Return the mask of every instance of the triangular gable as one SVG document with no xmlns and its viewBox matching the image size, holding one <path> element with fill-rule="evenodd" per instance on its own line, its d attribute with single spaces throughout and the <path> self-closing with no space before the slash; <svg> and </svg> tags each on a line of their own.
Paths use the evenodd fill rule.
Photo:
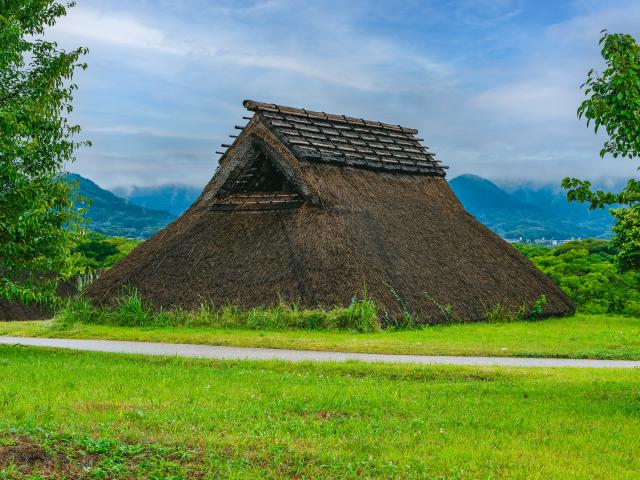
<svg viewBox="0 0 640 480">
<path fill-rule="evenodd" d="M 303 199 L 292 184 L 276 166 L 269 159 L 263 151 L 259 149 L 252 159 L 230 177 L 217 194 L 213 206 L 213 210 L 261 210 L 295 208 L 302 204 Z"/>
<path fill-rule="evenodd" d="M 220 165 L 210 184 L 211 188 L 209 194 L 212 210 L 261 210 L 295 208 L 304 203 L 306 190 L 289 163 L 277 152 L 268 146 L 255 130 L 262 130 L 262 135 L 269 132 L 256 124 L 249 126 L 236 141 Z"/>
</svg>

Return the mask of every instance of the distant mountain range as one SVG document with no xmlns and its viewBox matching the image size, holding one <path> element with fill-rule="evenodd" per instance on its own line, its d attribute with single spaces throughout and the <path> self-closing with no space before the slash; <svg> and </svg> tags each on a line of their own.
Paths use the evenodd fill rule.
<svg viewBox="0 0 640 480">
<path fill-rule="evenodd" d="M 536 186 L 520 184 L 498 185 L 486 179 L 473 175 L 462 175 L 450 180 L 451 187 L 467 210 L 481 222 L 504 238 L 530 240 L 536 239 L 605 238 L 611 237 L 612 216 L 606 211 L 589 211 L 586 205 L 567 202 L 565 193 L 561 189 L 550 186 Z M 148 238 L 183 213 L 199 196 L 202 188 L 175 184 L 152 187 L 120 187 L 114 189 L 115 194 L 98 186 L 92 181 L 73 173 L 71 177 L 79 182 L 81 194 L 94 200 L 88 212 L 92 229 L 101 233 L 140 239 Z"/>
<path fill-rule="evenodd" d="M 607 210 L 588 211 L 587 205 L 567 201 L 565 191 L 551 186 L 507 185 L 502 188 L 488 180 L 474 175 L 462 175 L 451 180 L 450 185 L 466 209 L 480 221 L 504 238 L 530 240 L 544 238 L 549 239 L 592 238 L 607 238 L 611 236 L 612 217 Z"/>
<path fill-rule="evenodd" d="M 147 208 L 133 204 L 100 187 L 92 181 L 77 174 L 70 174 L 68 178 L 77 182 L 79 186 L 78 191 L 82 196 L 91 200 L 91 204 L 88 208 L 89 228 L 95 231 L 106 235 L 140 239 L 148 238 L 173 220 L 177 216 L 167 211 Z"/>
</svg>

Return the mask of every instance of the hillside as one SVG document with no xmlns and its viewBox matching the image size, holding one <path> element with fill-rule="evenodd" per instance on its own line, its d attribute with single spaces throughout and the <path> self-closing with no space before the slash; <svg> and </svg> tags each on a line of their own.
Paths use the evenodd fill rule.
<svg viewBox="0 0 640 480">
<path fill-rule="evenodd" d="M 590 212 L 585 205 L 568 202 L 563 192 L 548 186 L 537 188 L 525 185 L 512 186 L 511 194 L 486 179 L 473 175 L 462 175 L 451 180 L 450 185 L 466 209 L 480 221 L 504 238 L 517 239 L 521 237 L 525 240 L 544 238 L 563 239 L 592 237 L 597 238 L 609 238 L 612 219 L 609 213 L 605 211 Z"/>
<path fill-rule="evenodd" d="M 144 239 L 151 236 L 175 218 L 172 214 L 166 211 L 146 208 L 130 203 L 126 200 L 100 187 L 92 181 L 77 174 L 71 174 L 67 177 L 79 184 L 79 193 L 92 201 L 88 209 L 89 227 L 93 231 L 110 236 L 116 236 L 139 239 Z"/>
</svg>

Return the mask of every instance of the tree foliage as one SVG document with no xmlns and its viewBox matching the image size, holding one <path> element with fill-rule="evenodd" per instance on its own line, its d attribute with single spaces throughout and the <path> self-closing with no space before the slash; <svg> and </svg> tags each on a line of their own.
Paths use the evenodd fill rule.
<svg viewBox="0 0 640 480">
<path fill-rule="evenodd" d="M 73 252 L 77 254 L 78 258 L 76 263 L 80 269 L 85 271 L 94 270 L 102 270 L 110 268 L 131 252 L 141 241 L 119 237 L 112 237 L 94 232 L 90 232 L 78 240 L 73 248 Z"/>
<path fill-rule="evenodd" d="M 77 86 L 71 81 L 76 68 L 87 68 L 79 59 L 88 51 L 82 47 L 68 52 L 58 47 L 56 43 L 44 39 L 45 30 L 56 22 L 74 3 L 60 4 L 53 0 L 0 0 L 0 296 L 10 300 L 41 301 L 52 299 L 58 279 L 73 274 L 72 238 L 78 228 L 79 213 L 74 206 L 73 186 L 62 177 L 64 165 L 74 160 L 74 152 L 83 142 L 74 142 L 72 137 L 80 131 L 79 127 L 70 123 L 66 116 L 72 111 L 73 93 Z"/>
<path fill-rule="evenodd" d="M 613 210 L 613 214 L 616 218 L 616 222 L 613 228 L 614 234 L 611 244 L 618 249 L 617 263 L 624 271 L 629 270 L 640 271 L 640 204 L 636 204 L 631 207 Z"/>
<path fill-rule="evenodd" d="M 587 97 L 579 107 L 577 113 L 579 118 L 586 118 L 588 127 L 593 124 L 596 133 L 603 126 L 608 137 L 600 152 L 601 158 L 610 153 L 614 158 L 620 157 L 632 159 L 640 156 L 640 47 L 631 35 L 623 34 L 612 34 L 604 31 L 600 41 L 602 56 L 606 64 L 605 70 L 600 74 L 593 69 L 589 71 L 586 81 L 581 87 Z M 640 180 L 632 178 L 621 192 L 616 193 L 599 190 L 593 191 L 591 182 L 574 178 L 565 178 L 561 184 L 568 190 L 567 197 L 570 201 L 588 202 L 590 209 L 604 208 L 610 206 L 618 206 L 612 212 L 616 220 L 613 243 L 620 250 L 616 259 L 618 267 L 622 270 L 640 270 Z"/>
<path fill-rule="evenodd" d="M 640 316 L 640 273 L 634 272 L 621 273 L 615 268 L 614 260 L 620 253 L 611 242 L 591 239 L 583 241 L 573 241 L 552 249 L 541 246 L 513 244 L 541 270 L 555 281 L 571 298 L 581 313 L 615 313 L 633 316 Z"/>
<path fill-rule="evenodd" d="M 635 39 L 629 34 L 612 34 L 604 31 L 600 43 L 602 47 L 602 55 L 608 67 L 599 75 L 593 68 L 589 71 L 586 82 L 581 86 L 588 97 L 578 108 L 578 116 L 587 118 L 587 127 L 593 121 L 596 133 L 601 125 L 605 128 L 608 138 L 600 152 L 601 157 L 610 152 L 615 159 L 619 156 L 631 158 L 638 156 L 640 149 L 640 49 Z"/>
</svg>

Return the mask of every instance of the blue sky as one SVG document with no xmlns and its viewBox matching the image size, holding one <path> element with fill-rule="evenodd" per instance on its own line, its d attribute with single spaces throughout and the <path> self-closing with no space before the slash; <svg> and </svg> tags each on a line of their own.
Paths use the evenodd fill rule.
<svg viewBox="0 0 640 480">
<path fill-rule="evenodd" d="M 634 173 L 633 162 L 598 158 L 601 141 L 574 114 L 581 99 L 579 88 L 589 68 L 601 65 L 597 43 L 602 28 L 640 36 L 640 1 L 582 0 L 571 1 L 515 0 L 402 1 L 360 0 L 210 0 L 78 0 L 78 4 L 48 34 L 65 47 L 87 45 L 89 70 L 79 73 L 74 117 L 94 146 L 78 152 L 78 163 L 69 167 L 107 187 L 172 183 L 204 185 L 215 171 L 218 155 L 214 154 L 246 113 L 240 103 L 247 98 L 389 122 L 419 129 L 425 142 L 450 169 L 449 176 L 472 172 L 498 181 L 558 182 L 564 175 L 617 179 Z"/>
</svg>

